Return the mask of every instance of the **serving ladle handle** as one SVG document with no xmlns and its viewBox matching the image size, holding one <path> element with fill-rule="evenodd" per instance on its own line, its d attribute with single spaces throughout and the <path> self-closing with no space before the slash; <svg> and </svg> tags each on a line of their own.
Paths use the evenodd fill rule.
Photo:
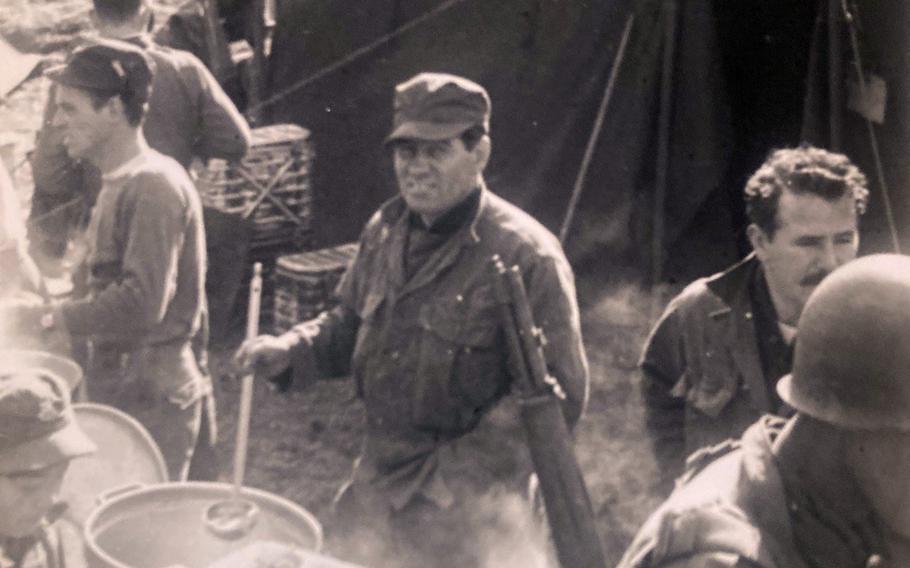
<svg viewBox="0 0 910 568">
<path fill-rule="evenodd" d="M 219 537 L 232 540 L 240 538 L 251 530 L 258 517 L 258 507 L 252 501 L 242 498 L 242 488 L 244 479 L 249 436 L 249 428 L 253 390 L 254 373 L 248 373 L 242 379 L 233 468 L 233 486 L 231 499 L 217 502 L 206 509 L 205 518 L 206 527 L 214 534 Z M 246 334 L 246 340 L 252 340 L 257 336 L 260 311 L 262 286 L 262 263 L 255 263 L 250 286 Z"/>
</svg>

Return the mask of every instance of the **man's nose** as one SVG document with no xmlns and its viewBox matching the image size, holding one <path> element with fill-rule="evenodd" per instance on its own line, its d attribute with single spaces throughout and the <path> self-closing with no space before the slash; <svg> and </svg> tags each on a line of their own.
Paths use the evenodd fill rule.
<svg viewBox="0 0 910 568">
<path fill-rule="evenodd" d="M 409 171 L 412 173 L 419 173 L 428 171 L 430 161 L 426 153 L 418 151 L 409 159 L 407 163 Z"/>
<path fill-rule="evenodd" d="M 837 248 L 833 242 L 834 241 L 826 241 L 822 246 L 818 256 L 818 264 L 820 268 L 824 268 L 827 272 L 831 272 L 841 264 L 838 254 Z"/>
<path fill-rule="evenodd" d="M 54 113 L 51 123 L 52 123 L 52 126 L 58 127 L 62 127 L 66 125 L 66 120 L 63 115 L 64 113 L 58 111 Z"/>
</svg>

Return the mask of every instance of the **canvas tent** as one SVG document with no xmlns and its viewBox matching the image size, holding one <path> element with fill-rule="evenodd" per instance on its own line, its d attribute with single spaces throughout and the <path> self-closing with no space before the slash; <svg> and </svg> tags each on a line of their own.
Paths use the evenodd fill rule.
<svg viewBox="0 0 910 568">
<path fill-rule="evenodd" d="M 835 34 L 828 35 L 828 16 L 841 0 L 800 1 L 788 0 L 620 0 L 614 1 L 486 0 L 279 0 L 266 92 L 281 92 L 429 12 L 440 12 L 265 108 L 270 121 L 299 123 L 311 130 L 318 155 L 313 176 L 317 199 L 319 241 L 326 245 L 354 239 L 373 210 L 395 192 L 389 156 L 381 143 L 391 123 L 391 94 L 395 84 L 424 69 L 462 74 L 487 86 L 493 101 L 493 156 L 486 175 L 491 188 L 533 213 L 555 232 L 564 214 L 626 19 L 635 12 L 633 34 L 591 166 L 568 247 L 572 258 L 647 266 L 654 221 L 653 207 L 661 113 L 661 80 L 667 76 L 666 54 L 672 66 L 665 92 L 668 151 L 663 235 L 664 275 L 682 280 L 717 269 L 743 253 L 741 185 L 771 147 L 796 144 L 805 139 L 828 146 L 835 113 L 842 149 L 855 158 L 876 182 L 866 126 L 858 114 L 844 110 L 853 58 L 847 28 L 835 9 Z M 859 3 L 860 45 L 868 69 L 883 77 L 889 93 L 884 125 L 875 125 L 900 224 L 907 218 L 903 188 L 910 177 L 910 166 L 904 164 L 910 130 L 910 105 L 902 98 L 910 69 L 905 31 L 910 9 L 898 0 Z M 877 184 L 865 229 L 872 249 L 888 244 Z M 669 12 L 677 27 L 667 26 Z"/>
</svg>

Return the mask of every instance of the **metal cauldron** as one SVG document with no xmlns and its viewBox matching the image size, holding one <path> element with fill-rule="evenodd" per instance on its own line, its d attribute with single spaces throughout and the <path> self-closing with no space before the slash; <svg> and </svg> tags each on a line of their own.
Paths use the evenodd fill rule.
<svg viewBox="0 0 910 568">
<path fill-rule="evenodd" d="M 299 506 L 281 497 L 257 489 L 243 488 L 242 496 L 259 506 L 258 520 L 249 533 L 236 540 L 218 538 L 205 527 L 204 514 L 212 504 L 232 498 L 233 486 L 223 483 L 189 482 L 184 483 L 169 483 L 123 489 L 102 498 L 101 503 L 89 516 L 83 528 L 90 565 L 94 568 L 164 568 L 172 566 L 184 566 L 188 568 L 202 568 L 253 543 L 265 541 L 281 543 L 318 552 L 322 545 L 322 527 L 314 516 Z"/>
</svg>

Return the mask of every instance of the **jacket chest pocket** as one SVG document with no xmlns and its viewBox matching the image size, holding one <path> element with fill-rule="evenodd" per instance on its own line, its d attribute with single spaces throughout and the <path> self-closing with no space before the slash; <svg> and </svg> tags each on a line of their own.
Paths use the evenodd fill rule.
<svg viewBox="0 0 910 568">
<path fill-rule="evenodd" d="M 453 303 L 442 302 L 424 305 L 420 314 L 421 333 L 413 410 L 413 420 L 418 427 L 453 432 L 470 431 L 484 413 L 505 391 L 508 385 L 500 339 L 500 329 L 494 303 L 474 304 L 467 310 L 461 301 Z"/>
<path fill-rule="evenodd" d="M 706 349 L 698 365 L 694 365 L 687 370 L 681 380 L 684 385 L 687 404 L 699 412 L 712 418 L 718 417 L 729 404 L 739 389 L 739 374 L 731 356 L 722 350 Z"/>
</svg>

